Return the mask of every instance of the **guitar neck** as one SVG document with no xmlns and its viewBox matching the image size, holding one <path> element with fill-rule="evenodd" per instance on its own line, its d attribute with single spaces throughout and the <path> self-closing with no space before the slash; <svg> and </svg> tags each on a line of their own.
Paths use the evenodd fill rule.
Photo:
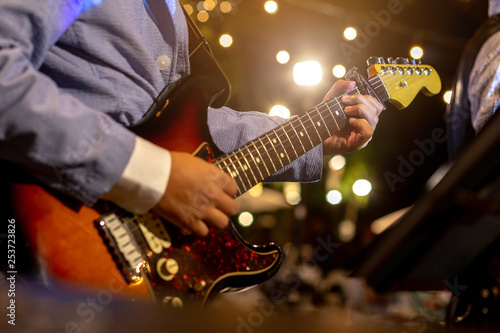
<svg viewBox="0 0 500 333">
<path fill-rule="evenodd" d="M 321 143 L 348 124 L 347 118 L 343 110 L 344 106 L 340 99 L 342 95 L 319 104 L 302 115 L 294 118 L 244 145 L 231 153 L 223 155 L 215 160 L 214 164 L 233 177 L 238 185 L 237 196 L 241 195 L 276 172 L 292 162 Z M 381 101 L 385 102 L 388 98 L 384 85 L 379 76 L 376 75 L 369 79 L 369 84 L 373 91 Z M 357 94 L 361 92 L 357 87 L 346 94 Z"/>
</svg>

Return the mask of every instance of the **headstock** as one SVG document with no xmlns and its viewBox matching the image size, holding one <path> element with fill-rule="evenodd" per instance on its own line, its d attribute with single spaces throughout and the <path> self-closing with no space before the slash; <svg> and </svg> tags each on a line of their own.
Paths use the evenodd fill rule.
<svg viewBox="0 0 500 333">
<path fill-rule="evenodd" d="M 431 96 L 440 92 L 441 88 L 441 80 L 436 70 L 431 66 L 422 64 L 417 60 L 397 57 L 396 59 L 388 58 L 386 62 L 382 57 L 371 57 L 367 62 L 369 66 L 368 69 L 368 74 L 370 78 L 378 76 L 383 85 L 388 96 L 388 100 L 399 109 L 403 109 L 409 105 L 420 91 L 427 96 Z"/>
</svg>

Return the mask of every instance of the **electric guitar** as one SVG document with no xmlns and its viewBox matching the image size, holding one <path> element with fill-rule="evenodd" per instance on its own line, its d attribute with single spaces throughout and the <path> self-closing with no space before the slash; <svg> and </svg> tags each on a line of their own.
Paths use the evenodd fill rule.
<svg viewBox="0 0 500 333">
<path fill-rule="evenodd" d="M 278 271 L 282 258 L 280 248 L 273 243 L 257 246 L 247 243 L 238 233 L 232 223 L 225 230 L 211 229 L 207 237 L 184 236 L 175 226 L 153 214 L 137 215 L 124 211 L 105 202 L 100 202 L 94 207 L 78 206 L 37 184 L 29 183 L 13 183 L 10 188 L 10 196 L 17 220 L 25 232 L 31 248 L 48 275 L 60 281 L 92 286 L 120 294 L 149 298 L 157 302 L 179 307 L 190 301 L 198 301 L 204 307 L 220 292 L 248 287 L 263 282 Z M 144 121 L 133 128 L 139 135 L 169 150 L 193 152 L 209 161 L 234 178 L 238 185 L 238 195 L 245 192 L 346 126 L 348 122 L 339 96 L 320 104 L 246 144 L 231 153 L 214 156 L 206 124 L 206 110 L 220 90 L 207 91 L 206 87 L 212 85 L 207 75 L 193 75 L 164 91 L 155 102 Z M 441 88 L 440 77 L 431 66 L 413 63 L 400 59 L 386 63 L 380 58 L 373 58 L 368 69 L 368 80 L 353 70 L 346 78 L 357 80 L 356 88 L 348 94 L 370 94 L 382 102 L 389 101 L 399 109 L 406 108 L 420 91 L 427 95 L 437 94 Z"/>
</svg>

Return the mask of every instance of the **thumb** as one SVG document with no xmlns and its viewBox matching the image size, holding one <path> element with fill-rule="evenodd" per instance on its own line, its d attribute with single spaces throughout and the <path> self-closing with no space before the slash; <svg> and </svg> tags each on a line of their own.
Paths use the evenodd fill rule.
<svg viewBox="0 0 500 333">
<path fill-rule="evenodd" d="M 347 81 L 340 79 L 334 83 L 334 84 L 330 90 L 325 96 L 323 100 L 324 101 L 328 100 L 346 93 L 350 91 L 355 87 L 356 83 L 353 81 Z"/>
</svg>

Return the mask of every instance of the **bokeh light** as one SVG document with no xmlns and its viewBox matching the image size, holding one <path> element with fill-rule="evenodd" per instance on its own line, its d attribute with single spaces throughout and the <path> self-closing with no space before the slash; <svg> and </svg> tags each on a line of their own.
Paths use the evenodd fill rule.
<svg viewBox="0 0 500 333">
<path fill-rule="evenodd" d="M 359 196 L 364 196 L 368 195 L 371 191 L 372 187 L 371 183 L 367 180 L 363 179 L 358 179 L 360 180 L 355 181 L 352 188 L 354 193 L 355 194 Z"/>
<path fill-rule="evenodd" d="M 357 33 L 356 29 L 352 27 L 349 27 L 345 29 L 343 35 L 346 40 L 354 40 L 356 38 L 357 34 Z"/>
<path fill-rule="evenodd" d="M 321 66 L 318 62 L 314 61 L 306 61 L 302 62 L 296 63 L 293 69 L 293 74 L 294 82 L 299 85 L 316 85 L 320 83 L 322 79 L 322 70 Z"/>
</svg>

